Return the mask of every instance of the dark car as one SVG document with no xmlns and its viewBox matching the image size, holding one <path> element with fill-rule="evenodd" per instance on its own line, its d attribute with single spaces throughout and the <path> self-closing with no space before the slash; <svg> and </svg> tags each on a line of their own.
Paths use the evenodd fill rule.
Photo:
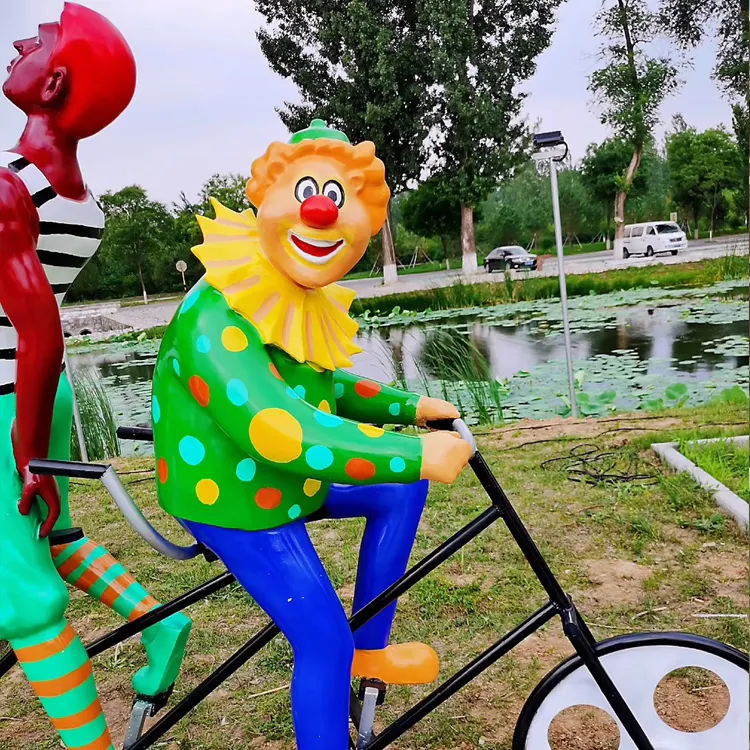
<svg viewBox="0 0 750 750">
<path fill-rule="evenodd" d="M 505 246 L 493 249 L 485 259 L 484 264 L 485 269 L 489 273 L 496 271 L 503 271 L 507 269 L 514 270 L 537 270 L 537 256 L 529 253 L 523 248 L 519 246 Z"/>
</svg>

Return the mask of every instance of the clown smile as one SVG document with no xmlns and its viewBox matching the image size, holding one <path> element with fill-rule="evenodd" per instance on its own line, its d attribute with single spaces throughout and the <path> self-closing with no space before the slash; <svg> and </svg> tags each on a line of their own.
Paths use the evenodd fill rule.
<svg viewBox="0 0 750 750">
<path fill-rule="evenodd" d="M 291 245 L 300 257 L 309 262 L 317 265 L 321 265 L 327 262 L 337 255 L 344 247 L 346 243 L 344 239 L 333 241 L 318 240 L 300 235 L 290 230 L 289 233 L 289 241 Z"/>
</svg>

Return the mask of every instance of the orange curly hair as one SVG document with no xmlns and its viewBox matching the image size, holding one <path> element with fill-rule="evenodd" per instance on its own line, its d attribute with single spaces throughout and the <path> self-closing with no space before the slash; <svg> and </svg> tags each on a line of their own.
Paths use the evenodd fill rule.
<svg viewBox="0 0 750 750">
<path fill-rule="evenodd" d="M 251 178 L 246 187 L 246 196 L 257 209 L 263 200 L 267 191 L 285 170 L 288 164 L 301 158 L 312 155 L 322 155 L 336 160 L 346 168 L 348 177 L 362 185 L 358 195 L 367 208 L 370 217 L 371 235 L 376 235 L 382 227 L 386 219 L 388 203 L 390 199 L 390 190 L 385 179 L 385 168 L 383 163 L 375 154 L 375 145 L 368 141 L 353 146 L 345 142 L 327 138 L 306 140 L 294 145 L 277 142 L 271 144 L 264 155 L 254 162 L 251 169 Z"/>
</svg>

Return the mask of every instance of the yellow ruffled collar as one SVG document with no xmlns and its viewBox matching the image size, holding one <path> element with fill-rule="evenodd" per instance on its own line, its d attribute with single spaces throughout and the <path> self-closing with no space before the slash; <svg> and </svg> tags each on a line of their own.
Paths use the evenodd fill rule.
<svg viewBox="0 0 750 750">
<path fill-rule="evenodd" d="M 306 362 L 323 369 L 332 370 L 353 365 L 350 357 L 362 350 L 353 342 L 359 325 L 347 314 L 356 292 L 336 284 L 313 290 L 300 287 L 272 265 L 261 251 L 255 216 L 251 210 L 238 214 L 212 199 L 216 215 L 215 221 L 202 216 L 197 217 L 205 240 L 192 251 L 206 268 L 206 281 L 223 294 L 231 308 L 254 326 L 259 332 L 265 344 L 279 347 L 300 363 Z"/>
</svg>

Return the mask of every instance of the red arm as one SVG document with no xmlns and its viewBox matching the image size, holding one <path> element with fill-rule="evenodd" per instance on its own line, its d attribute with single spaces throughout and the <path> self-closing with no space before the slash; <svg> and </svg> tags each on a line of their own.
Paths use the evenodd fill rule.
<svg viewBox="0 0 750 750">
<path fill-rule="evenodd" d="M 46 458 L 48 454 L 53 411 L 63 358 L 64 344 L 59 312 L 56 300 L 36 251 L 39 229 L 38 213 L 24 184 L 15 174 L 6 169 L 0 169 L 0 304 L 18 334 L 16 393 L 16 418 L 13 436 L 14 453 L 17 468 L 23 479 L 25 489 L 18 509 L 25 515 L 29 513 L 36 496 L 40 496 L 50 512 L 41 530 L 42 537 L 48 534 L 59 516 L 60 508 L 59 492 L 54 478 L 29 474 L 28 465 L 31 458 Z"/>
</svg>

